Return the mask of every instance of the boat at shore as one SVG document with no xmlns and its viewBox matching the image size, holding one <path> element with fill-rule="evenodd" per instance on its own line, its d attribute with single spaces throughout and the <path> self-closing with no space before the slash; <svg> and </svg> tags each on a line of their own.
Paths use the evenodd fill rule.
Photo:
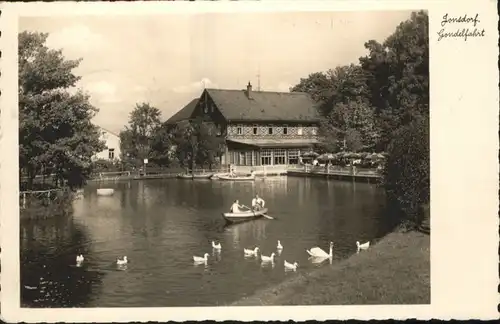
<svg viewBox="0 0 500 324">
<path fill-rule="evenodd" d="M 222 213 L 223 218 L 229 223 L 236 223 L 243 222 L 263 217 L 267 212 L 268 210 L 267 208 L 263 208 L 263 209 L 256 211 L 251 210 L 238 212 L 239 213 Z"/>
<path fill-rule="evenodd" d="M 236 175 L 232 176 L 228 174 L 224 175 L 218 175 L 218 179 L 220 180 L 229 181 L 254 181 L 255 179 L 255 174 L 247 175 L 249 176 L 244 176 Z"/>
<path fill-rule="evenodd" d="M 212 177 L 214 175 L 211 173 L 207 173 L 205 174 L 179 174 L 177 177 L 180 179 L 187 179 L 191 180 L 204 179 L 208 179 Z"/>
<path fill-rule="evenodd" d="M 219 177 L 222 176 L 227 176 L 230 174 L 228 173 L 216 173 L 212 175 L 211 178 L 213 180 L 219 180 Z"/>
</svg>

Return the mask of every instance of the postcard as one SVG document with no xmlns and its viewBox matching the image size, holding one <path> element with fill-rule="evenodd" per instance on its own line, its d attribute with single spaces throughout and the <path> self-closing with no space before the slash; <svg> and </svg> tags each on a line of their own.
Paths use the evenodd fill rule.
<svg viewBox="0 0 500 324">
<path fill-rule="evenodd" d="M 1 182 L 1 315 L 6 322 L 93 322 L 237 320 L 428 319 L 493 319 L 498 317 L 499 93 L 497 13 L 494 1 L 197 1 L 2 3 L 0 20 Z"/>
</svg>

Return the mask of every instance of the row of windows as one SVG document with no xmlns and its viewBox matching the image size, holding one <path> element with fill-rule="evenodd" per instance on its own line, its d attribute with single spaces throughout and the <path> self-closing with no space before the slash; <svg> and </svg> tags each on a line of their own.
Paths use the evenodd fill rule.
<svg viewBox="0 0 500 324">
<path fill-rule="evenodd" d="M 277 133 L 278 127 L 269 127 L 268 126 L 266 135 L 272 135 L 275 133 Z M 284 126 L 279 128 L 282 132 L 283 135 L 288 135 L 288 127 Z M 259 127 L 255 126 L 252 129 L 252 134 L 255 135 L 260 135 L 259 132 Z M 237 127 L 236 130 L 236 134 L 239 135 L 243 135 L 243 127 Z M 297 130 L 297 135 L 303 135 L 303 129 L 304 128 L 300 127 Z M 312 135 L 317 135 L 317 133 L 316 128 L 312 128 Z"/>
<path fill-rule="evenodd" d="M 285 149 L 264 149 L 260 151 L 232 152 L 229 153 L 230 157 L 229 162 L 233 164 L 245 166 L 268 165 L 274 165 L 299 164 L 299 149 L 289 149 L 288 151 Z"/>
</svg>

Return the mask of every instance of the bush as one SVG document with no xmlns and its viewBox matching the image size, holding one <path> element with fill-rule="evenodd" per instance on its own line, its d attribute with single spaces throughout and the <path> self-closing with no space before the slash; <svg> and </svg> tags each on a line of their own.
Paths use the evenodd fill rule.
<svg viewBox="0 0 500 324">
<path fill-rule="evenodd" d="M 411 227 L 419 227 L 425 217 L 422 212 L 422 207 L 430 202 L 430 166 L 429 143 L 429 116 L 422 116 L 415 119 L 407 125 L 402 127 L 394 133 L 393 139 L 389 145 L 388 150 L 388 156 L 384 170 L 384 185 L 386 189 L 388 201 L 392 208 L 391 209 L 400 211 L 401 222 L 405 223 Z"/>
</svg>

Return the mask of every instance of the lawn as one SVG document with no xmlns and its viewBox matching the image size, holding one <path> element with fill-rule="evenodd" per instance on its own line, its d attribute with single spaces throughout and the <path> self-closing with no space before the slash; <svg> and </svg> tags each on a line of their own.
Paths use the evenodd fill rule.
<svg viewBox="0 0 500 324">
<path fill-rule="evenodd" d="M 263 290 L 252 296 L 232 304 L 232 306 L 292 305 L 330 305 L 375 304 L 430 304 L 430 236 L 419 232 L 392 232 L 367 251 L 363 251 L 341 262 L 332 268 L 326 267 L 307 273 L 302 273 L 298 271 L 297 276 L 275 287 Z"/>
</svg>

